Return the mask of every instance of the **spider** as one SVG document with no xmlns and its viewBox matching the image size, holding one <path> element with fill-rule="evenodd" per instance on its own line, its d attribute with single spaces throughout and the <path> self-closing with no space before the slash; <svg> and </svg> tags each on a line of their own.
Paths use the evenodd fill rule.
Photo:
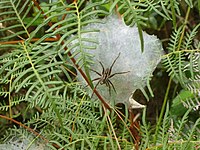
<svg viewBox="0 0 200 150">
<path fill-rule="evenodd" d="M 100 76 L 100 77 L 94 79 L 91 81 L 95 81 L 98 80 L 97 84 L 95 85 L 94 89 L 96 89 L 96 88 L 99 84 L 104 85 L 102 84 L 106 84 L 106 85 L 109 89 L 109 93 L 111 96 L 111 86 L 115 92 L 116 93 L 117 93 L 115 88 L 113 84 L 110 80 L 112 77 L 118 74 L 124 74 L 130 72 L 130 71 L 123 72 L 119 72 L 115 73 L 112 74 L 112 69 L 115 63 L 119 57 L 120 56 L 120 52 L 118 55 L 112 63 L 110 67 L 105 69 L 103 64 L 99 61 L 100 64 L 102 68 L 102 73 L 100 73 L 92 69 L 91 70 L 96 73 L 96 74 Z"/>
</svg>

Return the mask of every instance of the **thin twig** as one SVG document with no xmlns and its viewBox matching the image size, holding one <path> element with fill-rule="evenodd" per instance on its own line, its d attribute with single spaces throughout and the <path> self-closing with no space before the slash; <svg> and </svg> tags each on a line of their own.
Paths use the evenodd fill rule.
<svg viewBox="0 0 200 150">
<path fill-rule="evenodd" d="M 92 85 L 90 83 L 88 78 L 81 68 L 79 66 L 76 61 L 74 57 L 72 57 L 72 55 L 70 51 L 67 52 L 69 53 L 67 53 L 69 57 L 73 63 L 74 65 L 80 73 L 90 87 L 92 88 Z M 99 99 L 103 104 L 105 107 L 111 111 L 111 107 L 109 105 L 99 93 L 95 88 L 94 91 L 94 92 Z M 48 18 L 45 14 L 43 10 L 42 10 L 40 6 L 36 0 L 33 0 L 34 3 L 36 7 L 40 10 L 46 20 Z M 48 24 L 51 28 L 53 24 L 50 20 L 50 22 L 48 22 Z M 58 34 L 56 36 L 58 40 L 62 37 L 60 36 L 62 35 Z M 66 51 L 69 49 L 65 46 L 64 49 Z M 63 45 L 65 44 L 63 40 L 61 43 Z M 76 1 L 73 2 L 76 3 Z M 55 27 L 54 30 L 56 30 Z M 64 16 L 63 19 L 65 18 Z"/>
<path fill-rule="evenodd" d="M 107 111 L 103 105 L 103 108 L 105 112 L 105 114 L 107 118 L 108 122 L 108 127 L 110 125 L 112 131 L 117 144 L 119 150 L 121 150 L 121 148 L 117 137 L 113 126 L 112 123 L 112 122 L 108 114 L 107 115 Z"/>
</svg>

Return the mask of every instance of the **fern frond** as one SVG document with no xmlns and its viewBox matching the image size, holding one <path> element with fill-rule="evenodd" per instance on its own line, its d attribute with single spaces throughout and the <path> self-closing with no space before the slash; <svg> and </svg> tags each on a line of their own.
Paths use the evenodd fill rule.
<svg viewBox="0 0 200 150">
<path fill-rule="evenodd" d="M 170 76 L 174 78 L 174 80 L 178 81 L 181 85 L 184 90 L 189 92 L 183 92 L 188 95 L 187 96 L 187 97 L 180 97 L 176 98 L 176 103 L 174 100 L 173 111 L 174 113 L 178 112 L 181 113 L 181 111 L 177 111 L 175 110 L 178 106 L 182 107 L 183 106 L 186 108 L 192 108 L 196 111 L 199 107 L 200 102 L 199 97 L 200 82 L 199 78 L 200 76 L 199 72 L 199 68 L 200 54 L 198 50 L 181 50 L 183 51 L 173 52 L 164 56 L 165 57 L 163 61 L 164 65 L 165 65 Z M 184 107 L 182 111 L 183 113 L 184 111 Z M 180 95 L 181 96 L 181 92 Z"/>
<path fill-rule="evenodd" d="M 152 139 L 151 138 L 141 139 L 145 141 L 143 141 L 141 147 L 146 146 L 145 150 L 147 148 L 151 150 L 156 149 L 176 149 L 174 148 L 183 149 L 188 149 L 195 150 L 195 149 L 199 142 L 197 139 L 199 139 L 199 130 L 198 126 L 200 125 L 200 121 L 199 117 L 195 122 L 194 124 L 192 123 L 191 125 L 189 121 L 188 122 L 189 113 L 190 113 L 192 109 L 190 109 L 185 113 L 181 119 L 171 117 L 167 107 L 167 110 L 163 119 L 162 125 L 160 127 L 160 131 L 156 140 L 156 141 L 155 145 L 150 145 Z M 146 134 L 150 134 L 150 130 L 149 132 L 148 129 Z M 146 122 L 144 119 L 144 124 L 145 126 Z M 143 128 L 146 128 L 144 125 Z M 148 140 L 148 144 L 147 141 L 144 140 Z"/>
<path fill-rule="evenodd" d="M 169 75 L 176 78 L 182 85 L 183 86 L 189 82 L 191 81 L 187 80 L 191 78 L 193 79 L 194 78 L 194 74 L 200 74 L 195 71 L 195 70 L 199 70 L 197 66 L 200 66 L 198 65 L 199 57 L 199 51 L 197 50 L 190 50 L 188 49 L 193 47 L 189 47 L 189 45 L 191 46 L 192 41 L 197 33 L 197 28 L 198 30 L 199 26 L 198 24 L 192 31 L 193 32 L 189 33 L 186 32 L 185 40 L 186 41 L 181 44 L 182 46 L 182 48 L 187 48 L 180 51 L 178 44 L 179 46 L 180 44 L 180 38 L 183 26 L 180 27 L 172 33 L 171 39 L 169 43 L 168 49 L 170 53 L 164 56 L 164 64 L 168 69 Z"/>
<path fill-rule="evenodd" d="M 163 2 L 162 0 L 161 0 L 157 2 L 151 1 L 152 2 L 148 1 L 144 1 L 147 3 L 148 9 L 149 10 L 153 10 L 158 14 L 167 20 L 171 20 L 171 16 L 170 18 L 168 11 L 166 10 L 170 8 L 166 8 L 170 5 L 166 3 L 168 2 L 166 1 Z"/>
<path fill-rule="evenodd" d="M 38 44 L 45 40 L 47 38 L 52 37 L 56 35 L 60 35 L 59 41 L 54 43 L 61 47 L 59 47 L 59 51 L 64 51 L 62 50 L 68 48 L 66 52 L 73 50 L 74 52 L 73 57 L 78 54 L 80 56 L 76 63 L 80 65 L 80 67 L 84 67 L 84 69 L 89 70 L 87 69 L 90 65 L 91 61 L 91 57 L 87 52 L 87 50 L 93 49 L 96 47 L 90 47 L 86 46 L 85 42 L 92 42 L 90 43 L 97 42 L 92 39 L 93 38 L 88 39 L 84 38 L 83 34 L 90 32 L 95 32 L 98 30 L 94 29 L 88 30 L 84 30 L 83 27 L 87 25 L 92 23 L 101 22 L 98 18 L 98 16 L 107 14 L 107 12 L 106 11 L 99 9 L 95 9 L 104 3 L 100 2 L 92 3 L 90 3 L 87 5 L 80 9 L 80 8 L 83 4 L 83 0 L 75 2 L 69 5 L 59 2 L 57 2 L 50 5 L 55 7 L 54 8 L 49 10 L 44 15 L 48 17 L 44 20 L 43 24 L 39 25 L 35 31 L 34 30 L 32 35 L 34 35 L 49 22 L 54 18 L 57 18 L 58 21 L 54 24 L 46 31 L 47 33 L 45 36 L 41 37 L 39 41 L 35 42 L 33 46 Z"/>
<path fill-rule="evenodd" d="M 193 49 L 193 45 L 192 47 L 193 43 L 192 43 L 195 37 L 198 32 L 198 29 L 200 25 L 199 23 L 191 32 L 186 32 L 186 37 L 185 35 L 184 41 L 181 48 L 186 50 L 191 49 Z"/>
<path fill-rule="evenodd" d="M 8 95 L 9 99 L 8 100 L 11 113 L 11 104 L 13 99 L 10 98 L 12 94 L 18 92 L 24 94 L 27 102 L 29 102 L 34 108 L 37 104 L 41 108 L 46 108 L 52 106 L 54 111 L 61 122 L 61 119 L 56 107 L 54 101 L 61 99 L 59 95 L 62 91 L 64 87 L 64 82 L 60 79 L 60 74 L 62 71 L 59 67 L 63 65 L 63 61 L 56 59 L 58 52 L 54 50 L 54 43 L 44 44 L 33 48 L 31 44 L 22 43 L 20 48 L 13 50 L 14 55 L 12 59 L 8 61 L 7 57 L 10 57 L 9 54 L 1 56 L 3 58 L 0 66 L 2 66 L 0 71 L 3 75 L 1 81 L 5 85 L 3 86 L 8 86 Z M 8 83 L 4 82 L 8 80 Z"/>
<path fill-rule="evenodd" d="M 48 130 L 46 130 L 46 137 L 50 136 L 50 140 L 51 138 L 53 143 L 55 139 L 55 141 L 59 142 L 60 147 L 67 148 L 73 147 L 80 148 L 82 145 L 82 141 L 84 141 L 84 146 L 84 147 L 93 148 L 92 142 L 93 136 L 99 132 L 98 128 L 99 126 L 100 121 L 98 120 L 100 116 L 101 115 L 97 112 L 91 111 L 100 107 L 99 102 L 95 102 L 87 100 L 84 96 L 82 99 L 77 97 L 76 93 L 73 92 L 73 94 L 76 99 L 70 96 L 71 97 L 67 97 L 66 96 L 67 100 L 61 99 L 57 103 L 57 107 L 59 107 L 59 113 L 62 114 L 62 117 L 65 130 L 65 134 L 61 133 L 62 132 L 59 127 L 61 125 L 57 124 L 54 124 L 58 121 L 57 120 L 53 111 L 50 109 L 46 111 L 40 116 L 35 116 L 35 121 L 34 125 L 38 126 L 36 127 L 44 126 L 45 124 L 45 128 L 50 130 L 48 134 Z M 54 130 L 54 134 L 52 134 L 52 129 Z M 62 143 L 65 142 L 64 146 Z"/>
<path fill-rule="evenodd" d="M 174 128 L 173 135 L 171 141 L 171 147 L 177 147 L 183 149 L 188 149 L 195 150 L 195 148 L 198 144 L 199 141 L 197 140 L 196 142 L 196 136 L 197 138 L 199 134 L 199 130 L 198 127 L 200 123 L 200 119 L 197 119 L 194 124 L 190 124 L 188 121 L 189 114 L 192 109 L 189 109 L 184 115 L 182 119 L 177 122 L 177 120 L 173 122 L 175 123 L 173 130 Z"/>
<path fill-rule="evenodd" d="M 185 1 L 189 7 L 193 8 L 194 7 L 193 4 L 192 0 L 185 0 Z"/>
<path fill-rule="evenodd" d="M 179 30 L 174 30 L 171 35 L 170 41 L 168 45 L 167 49 L 169 52 L 173 52 L 177 51 L 177 49 L 181 35 L 183 27 L 184 26 L 181 26 L 177 29 Z"/>
<path fill-rule="evenodd" d="M 190 83 L 188 83 L 185 85 L 188 90 L 189 90 L 196 95 L 200 96 L 198 95 L 200 95 L 200 91 L 199 87 L 200 89 L 200 84 L 199 79 L 200 81 L 200 75 L 195 75 L 195 77 L 192 81 L 192 79 L 190 79 Z"/>
<path fill-rule="evenodd" d="M 103 3 L 94 3 L 83 8 L 83 10 L 79 11 L 79 3 L 74 3 L 74 6 L 76 10 L 76 14 L 72 14 L 74 15 L 76 24 L 73 23 L 74 26 L 76 26 L 76 30 L 71 30 L 67 33 L 64 34 L 61 38 L 58 44 L 62 42 L 64 39 L 68 37 L 69 40 L 66 41 L 62 47 L 63 49 L 63 46 L 67 46 L 68 47 L 68 51 L 73 50 L 73 56 L 79 55 L 80 56 L 77 60 L 77 64 L 79 64 L 79 66 L 84 68 L 86 72 L 87 72 L 90 65 L 92 61 L 92 56 L 86 51 L 93 49 L 95 49 L 95 46 L 88 46 L 87 42 L 88 43 L 96 43 L 98 42 L 91 38 L 86 38 L 85 39 L 84 34 L 91 32 L 95 32 L 97 31 L 96 29 L 92 29 L 88 30 L 89 29 L 84 29 L 83 27 L 89 24 L 93 23 L 102 22 L 96 17 L 93 16 L 97 16 L 100 14 L 104 14 L 108 13 L 102 10 L 96 10 L 94 9 Z M 75 33 L 78 35 L 72 36 L 70 35 L 73 34 Z"/>
<path fill-rule="evenodd" d="M 185 65 L 184 67 L 185 63 L 185 57 L 184 53 L 180 53 L 182 52 L 178 53 L 172 53 L 168 55 L 165 55 L 163 61 L 164 66 L 166 66 L 167 70 L 168 73 L 169 71 L 169 75 L 182 82 L 183 82 L 184 77 L 185 79 L 183 72 Z"/>
<path fill-rule="evenodd" d="M 184 107 L 188 109 L 191 108 L 193 108 L 194 111 L 198 111 L 198 110 L 200 107 L 200 99 L 199 98 L 194 96 L 194 98 L 185 99 L 187 100 L 182 102 Z"/>
<path fill-rule="evenodd" d="M 170 124 L 169 109 L 169 104 L 168 104 L 166 109 L 165 114 L 162 121 L 162 125 L 160 127 L 160 131 L 158 135 L 157 142 L 161 141 L 160 142 L 163 146 L 164 149 L 167 149 L 168 144 L 167 146 L 169 135 L 169 134 L 168 130 L 170 125 L 169 122 Z"/>
<path fill-rule="evenodd" d="M 175 131 L 176 136 L 174 136 L 175 139 L 173 140 L 178 140 L 182 138 L 182 132 L 181 132 L 183 129 L 185 124 L 187 123 L 188 119 L 188 115 L 191 110 L 191 109 L 187 111 L 184 115 L 181 120 L 180 119 L 176 125 L 176 130 L 175 128 L 176 133 Z"/>
<path fill-rule="evenodd" d="M 17 1 L 11 0 L 5 0 L 5 1 L 0 3 L 0 14 L 1 18 L 2 28 L 0 28 L 0 32 L 4 32 L 6 36 L 2 37 L 1 40 L 6 40 L 14 38 L 17 39 L 23 39 L 28 38 L 30 37 L 30 33 L 28 30 L 31 25 L 31 23 L 28 24 L 27 25 L 25 20 L 30 13 L 33 6 L 31 2 L 31 0 L 24 1 L 22 0 Z M 40 16 L 36 16 L 37 17 L 33 19 L 35 20 Z"/>
<path fill-rule="evenodd" d="M 45 128 L 45 134 L 50 140 L 51 138 L 51 143 L 55 143 L 61 147 L 59 148 L 72 149 L 80 149 L 83 147 L 89 149 L 95 149 L 104 148 L 108 149 L 111 148 L 110 142 L 112 142 L 115 149 L 116 147 L 116 143 L 115 139 L 113 135 L 108 134 L 108 128 L 106 118 L 106 116 L 101 116 L 99 109 L 100 109 L 100 105 L 99 101 L 91 101 L 85 97 L 79 98 L 76 93 L 72 92 L 72 96 L 66 97 L 68 99 L 63 101 L 57 102 L 57 106 L 59 107 L 60 113 L 62 116 L 64 127 L 65 128 L 64 132 L 59 128 L 60 124 L 56 124 L 57 120 L 53 111 L 49 110 L 45 111 L 41 116 L 37 115 L 34 118 L 35 121 L 31 120 L 34 122 L 35 127 L 40 128 Z M 112 124 L 115 129 L 117 133 L 118 140 L 122 149 L 128 148 L 129 149 L 133 147 L 133 145 L 130 139 L 130 134 L 126 127 L 124 126 L 116 120 L 116 116 L 113 112 L 112 120 Z M 52 134 L 52 129 L 54 130 L 54 134 Z M 128 120 L 125 121 L 128 123 Z"/>
<path fill-rule="evenodd" d="M 142 116 L 142 120 L 141 133 L 141 135 L 142 139 L 141 137 L 141 143 L 140 148 L 143 150 L 144 150 L 148 147 L 150 146 L 150 142 L 152 137 L 151 136 L 152 131 L 150 129 L 150 123 L 149 125 L 146 121 L 146 108 L 144 108 Z"/>
<path fill-rule="evenodd" d="M 0 132 L 2 136 L 6 132 L 4 139 L 5 144 L 15 144 L 14 147 L 25 143 L 31 145 L 37 138 L 27 131 L 14 127 L 10 128 L 11 123 L 7 124 L 8 120 L 12 121 L 16 123 L 13 118 L 17 118 L 24 124 L 32 127 L 34 131 L 38 131 L 42 133 L 51 149 L 56 149 L 53 144 L 57 144 L 58 149 L 134 149 L 134 138 L 129 129 L 132 121 L 129 120 L 129 115 L 128 107 L 123 108 L 126 111 L 117 116 L 115 111 L 102 110 L 102 106 L 100 101 L 93 101 L 82 86 L 76 79 L 77 75 L 75 71 L 81 69 L 90 81 L 89 69 L 93 61 L 93 57 L 88 51 L 95 50 L 98 44 L 97 36 L 84 36 L 91 32 L 98 34 L 99 30 L 94 27 L 91 28 L 90 24 L 98 23 L 100 27 L 104 17 L 108 15 L 107 11 L 110 7 L 110 13 L 117 5 L 119 13 L 123 15 L 124 21 L 131 26 L 136 24 L 138 28 L 141 44 L 141 48 L 144 47 L 141 26 L 145 26 L 148 20 L 147 16 L 154 15 L 154 19 L 159 16 L 158 21 L 170 20 L 172 19 L 175 24 L 174 17 L 181 12 L 179 1 L 175 0 L 139 1 L 124 0 L 106 1 L 92 0 L 88 1 L 84 0 L 76 0 L 72 2 L 60 0 L 48 3 L 41 3 L 35 0 L 4 0 L 0 2 L 0 34 L 1 38 L 0 47 L 2 52 L 0 58 L 0 113 L 8 116 L 8 110 L 10 116 L 6 120 L 0 118 Z M 193 50 L 193 43 L 200 25 L 197 25 L 192 31 L 187 33 L 184 27 L 182 26 L 172 33 L 167 51 L 170 52 L 163 57 L 163 62 L 169 74 L 176 82 L 180 83 L 183 88 L 189 92 L 186 98 L 179 103 L 183 104 L 191 110 L 198 109 L 200 105 L 199 96 L 200 65 L 199 44 L 196 45 L 197 49 Z M 164 117 L 159 125 L 158 131 L 156 134 L 156 142 L 153 138 L 153 131 L 147 123 L 145 113 L 142 119 L 141 136 L 142 136 L 140 148 L 145 149 L 177 149 L 181 148 L 192 149 L 199 143 L 194 140 L 199 139 L 199 125 L 200 119 L 197 119 L 195 123 L 189 123 L 189 110 L 180 121 L 178 116 L 170 127 L 170 122 L 174 119 L 174 115 L 170 116 L 168 104 Z M 184 0 L 191 8 L 193 4 L 191 0 Z M 69 57 L 77 63 L 72 65 Z M 175 138 L 170 135 L 170 131 L 176 136 Z"/>
<path fill-rule="evenodd" d="M 112 5 L 110 9 L 110 12 L 112 12 L 114 8 L 115 8 L 117 4 L 118 6 L 118 7 L 117 11 L 121 13 L 124 18 L 126 23 L 130 25 L 131 26 L 132 26 L 136 23 L 138 25 L 145 25 L 145 23 L 144 23 L 147 18 L 143 17 L 142 14 L 144 12 L 148 9 L 148 5 L 140 2 L 132 2 L 128 0 L 121 1 L 117 0 L 118 1 L 115 1 Z"/>
</svg>

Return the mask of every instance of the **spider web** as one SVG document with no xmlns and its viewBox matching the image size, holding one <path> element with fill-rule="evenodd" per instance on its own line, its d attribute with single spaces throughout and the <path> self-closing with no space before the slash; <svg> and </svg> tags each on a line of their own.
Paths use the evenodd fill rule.
<svg viewBox="0 0 200 150">
<path fill-rule="evenodd" d="M 148 80 L 154 70 L 161 59 L 161 55 L 163 54 L 163 49 L 161 43 L 157 37 L 153 35 L 149 35 L 143 31 L 144 45 L 144 53 L 141 52 L 141 47 L 139 35 L 137 27 L 130 27 L 126 25 L 123 21 L 112 15 L 104 19 L 105 24 L 96 23 L 88 25 L 83 29 L 97 29 L 101 32 L 96 32 L 86 33 L 81 36 L 87 38 L 91 38 L 99 42 L 97 43 L 99 44 L 87 42 L 83 44 L 90 46 L 96 46 L 96 50 L 90 50 L 85 49 L 85 52 L 91 54 L 95 56 L 93 60 L 95 63 L 90 67 L 100 73 L 101 73 L 102 69 L 98 61 L 102 62 L 105 68 L 109 68 L 113 61 L 118 55 L 120 52 L 120 56 L 117 60 L 112 70 L 112 74 L 119 72 L 130 71 L 129 73 L 113 76 L 110 80 L 115 87 L 117 93 L 115 93 L 113 89 L 110 95 L 109 90 L 105 84 L 97 86 L 97 90 L 109 101 L 113 101 L 123 103 L 130 103 L 130 98 L 136 89 L 141 89 L 145 87 Z M 97 73 L 91 72 L 91 78 L 94 79 L 99 77 Z M 81 75 L 78 79 L 82 80 Z M 94 82 L 94 86 L 95 84 L 98 82 Z M 93 92 L 90 90 L 91 94 Z"/>
</svg>

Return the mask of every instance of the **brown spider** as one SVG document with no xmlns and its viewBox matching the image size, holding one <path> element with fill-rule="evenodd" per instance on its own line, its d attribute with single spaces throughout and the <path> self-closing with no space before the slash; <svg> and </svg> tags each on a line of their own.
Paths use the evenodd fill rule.
<svg viewBox="0 0 200 150">
<path fill-rule="evenodd" d="M 119 58 L 120 54 L 120 52 L 113 62 L 110 67 L 111 68 L 107 68 L 105 69 L 103 65 L 99 60 L 99 62 L 102 68 L 102 72 L 101 74 L 98 72 L 92 69 L 90 69 L 101 77 L 96 78 L 91 81 L 94 81 L 99 80 L 95 86 L 94 89 L 96 89 L 96 88 L 99 84 L 99 82 L 102 86 L 102 84 L 106 84 L 106 85 L 109 89 L 109 93 L 111 96 L 111 85 L 112 87 L 115 92 L 116 93 L 117 93 L 113 84 L 110 80 L 110 78 L 111 78 L 116 75 L 119 74 L 124 74 L 130 72 L 130 71 L 123 72 L 119 72 L 117 73 L 111 74 L 112 72 L 112 68 L 114 65 L 117 59 Z"/>
</svg>

